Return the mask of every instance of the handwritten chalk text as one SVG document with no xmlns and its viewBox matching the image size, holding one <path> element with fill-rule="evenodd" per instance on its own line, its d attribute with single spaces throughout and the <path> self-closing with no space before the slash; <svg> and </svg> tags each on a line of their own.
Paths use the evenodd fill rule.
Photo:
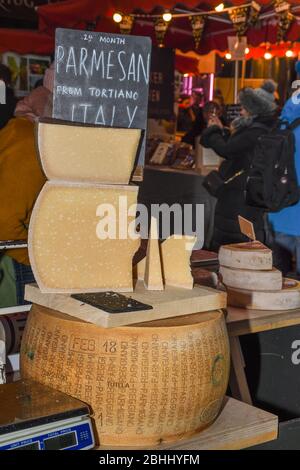
<svg viewBox="0 0 300 470">
<path fill-rule="evenodd" d="M 67 47 L 60 45 L 57 47 L 56 60 L 56 72 L 58 76 L 62 73 L 73 76 L 83 76 L 89 79 L 96 74 L 102 79 L 124 81 L 140 83 L 142 82 L 148 85 L 150 73 L 150 52 L 144 56 L 140 53 L 132 52 L 128 55 L 124 49 L 118 52 L 113 50 L 107 51 L 94 49 L 90 50 L 84 47 L 78 49 L 73 46 Z"/>
</svg>

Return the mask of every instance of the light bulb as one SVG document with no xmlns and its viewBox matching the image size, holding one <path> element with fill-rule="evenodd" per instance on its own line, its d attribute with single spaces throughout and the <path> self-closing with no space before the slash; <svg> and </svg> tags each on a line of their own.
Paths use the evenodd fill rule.
<svg viewBox="0 0 300 470">
<path fill-rule="evenodd" d="M 273 55 L 269 52 L 265 52 L 264 57 L 267 61 L 268 60 L 272 59 Z"/>
<path fill-rule="evenodd" d="M 189 73 L 184 73 L 184 75 L 182 75 L 186 78 L 189 77 Z"/>
<path fill-rule="evenodd" d="M 245 54 L 249 54 L 250 51 L 249 47 L 246 47 L 245 50 Z"/>
<path fill-rule="evenodd" d="M 294 57 L 294 52 L 291 50 L 287 50 L 285 54 L 287 58 L 288 57 L 289 58 Z"/>
<path fill-rule="evenodd" d="M 224 3 L 222 3 L 218 5 L 215 7 L 215 9 L 218 13 L 219 12 L 223 11 L 224 7 Z"/>
<path fill-rule="evenodd" d="M 231 53 L 226 53 L 225 56 L 226 59 L 229 60 L 233 57 L 232 56 Z"/>
<path fill-rule="evenodd" d="M 121 14 L 116 12 L 115 14 L 114 12 L 113 18 L 114 22 L 119 23 L 122 21 L 122 16 Z"/>
<path fill-rule="evenodd" d="M 170 22 L 172 18 L 172 14 L 169 12 L 165 12 L 163 15 L 163 20 L 166 22 Z"/>
</svg>

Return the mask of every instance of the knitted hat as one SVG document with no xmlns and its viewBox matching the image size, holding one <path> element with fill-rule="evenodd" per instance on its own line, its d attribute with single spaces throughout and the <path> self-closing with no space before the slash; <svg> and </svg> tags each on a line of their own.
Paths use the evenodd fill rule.
<svg viewBox="0 0 300 470">
<path fill-rule="evenodd" d="M 239 101 L 242 106 L 248 111 L 250 115 L 254 116 L 263 115 L 267 115 L 273 113 L 277 107 L 274 94 L 277 88 L 277 84 L 272 80 L 266 80 L 261 87 L 256 89 L 250 88 L 245 88 L 240 91 L 239 96 Z"/>
</svg>

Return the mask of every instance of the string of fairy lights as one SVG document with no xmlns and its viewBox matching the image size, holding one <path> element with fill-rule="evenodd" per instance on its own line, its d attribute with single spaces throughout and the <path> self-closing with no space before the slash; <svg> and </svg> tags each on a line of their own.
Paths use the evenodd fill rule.
<svg viewBox="0 0 300 470">
<path fill-rule="evenodd" d="M 172 21 L 177 18 L 189 18 L 194 39 L 195 45 L 195 50 L 199 49 L 205 26 L 206 19 L 218 15 L 224 17 L 224 13 L 227 13 L 236 33 L 238 39 L 245 35 L 249 26 L 254 26 L 260 18 L 261 6 L 254 0 L 238 6 L 232 6 L 226 7 L 224 3 L 220 3 L 211 11 L 172 12 L 167 10 L 159 14 L 136 13 L 128 14 L 124 14 L 118 11 L 113 14 L 113 21 L 119 25 L 120 32 L 123 34 L 130 34 L 134 25 L 134 21 L 142 20 L 151 21 L 154 27 L 158 47 L 164 47 L 164 39 L 169 26 Z M 277 30 L 277 44 L 284 42 L 286 34 L 294 20 L 297 19 L 291 6 L 286 0 L 272 0 L 273 11 L 270 16 L 276 16 L 278 25 Z M 273 56 L 270 44 L 266 44 L 266 50 L 263 57 L 267 60 L 271 60 Z M 285 52 L 285 56 L 290 59 L 296 55 L 291 46 Z M 232 60 L 232 54 L 228 51 L 224 57 L 228 60 Z M 246 56 L 251 52 L 247 45 L 244 50 Z"/>
</svg>

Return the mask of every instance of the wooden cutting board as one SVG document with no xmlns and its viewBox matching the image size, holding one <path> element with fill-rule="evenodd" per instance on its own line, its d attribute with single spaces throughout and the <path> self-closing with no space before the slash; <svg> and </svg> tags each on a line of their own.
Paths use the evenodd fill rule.
<svg viewBox="0 0 300 470">
<path fill-rule="evenodd" d="M 227 297 L 226 293 L 207 287 L 197 286 L 190 290 L 168 286 L 165 287 L 164 291 L 149 291 L 144 287 L 143 282 L 137 282 L 134 292 L 123 294 L 143 303 L 152 305 L 153 309 L 131 312 L 112 314 L 79 301 L 66 294 L 43 294 L 36 284 L 26 285 L 25 294 L 25 298 L 30 302 L 44 306 L 103 327 L 113 327 L 185 315 L 201 312 L 206 312 L 226 308 L 227 301 Z"/>
</svg>

